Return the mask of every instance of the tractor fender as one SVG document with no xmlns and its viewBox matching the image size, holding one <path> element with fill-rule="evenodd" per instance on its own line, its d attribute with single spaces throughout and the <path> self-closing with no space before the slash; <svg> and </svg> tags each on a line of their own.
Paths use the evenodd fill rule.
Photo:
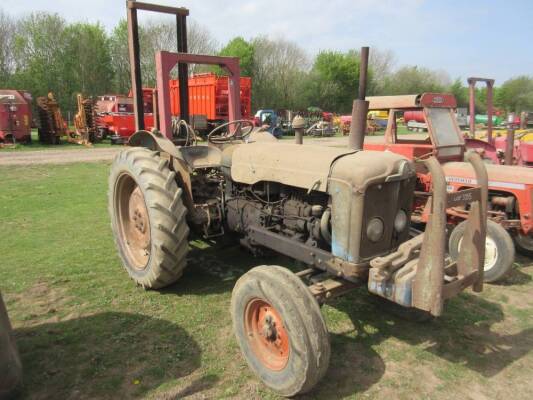
<svg viewBox="0 0 533 400">
<path fill-rule="evenodd" d="M 485 141 L 477 139 L 471 138 L 465 138 L 465 146 L 467 150 L 471 149 L 477 152 L 481 155 L 483 159 L 489 160 L 495 164 L 499 164 L 497 152 L 497 148 L 489 143 Z"/>
<path fill-rule="evenodd" d="M 169 159 L 172 168 L 178 176 L 178 183 L 185 193 L 183 200 L 185 205 L 190 211 L 195 209 L 192 196 L 192 188 L 190 176 L 192 169 L 187 162 L 180 149 L 158 130 L 155 129 L 151 131 L 141 130 L 133 134 L 128 141 L 128 145 L 134 147 L 144 147 L 154 151 L 160 152 L 164 157 L 165 153 Z"/>
<path fill-rule="evenodd" d="M 158 130 L 155 129 L 152 131 L 141 130 L 134 133 L 130 138 L 127 145 L 134 147 L 144 147 L 154 151 L 164 152 L 175 158 L 179 159 L 185 163 L 185 160 L 178 147 Z"/>
</svg>

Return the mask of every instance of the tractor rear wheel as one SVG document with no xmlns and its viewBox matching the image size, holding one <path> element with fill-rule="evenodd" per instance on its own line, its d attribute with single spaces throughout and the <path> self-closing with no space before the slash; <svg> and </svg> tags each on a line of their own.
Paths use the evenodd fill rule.
<svg viewBox="0 0 533 400">
<path fill-rule="evenodd" d="M 251 270 L 240 278 L 233 289 L 231 307 L 234 331 L 243 355 L 250 367 L 266 385 L 283 396 L 292 396 L 310 391 L 324 375 L 328 367 L 330 355 L 330 346 L 327 329 L 316 300 L 302 281 L 288 269 L 277 266 L 259 266 Z"/>
<path fill-rule="evenodd" d="M 533 257 L 533 233 L 526 235 L 521 233 L 517 233 L 514 237 L 515 246 L 519 253 L 529 257 Z"/>
<path fill-rule="evenodd" d="M 188 251 L 188 237 L 189 229 L 186 222 L 186 209 L 181 199 L 182 189 L 177 186 L 175 172 L 170 170 L 168 160 L 162 159 L 159 154 L 144 148 L 133 147 L 123 151 L 117 155 L 111 167 L 109 182 L 108 203 L 114 237 L 122 263 L 132 279 L 144 288 L 155 289 L 169 285 L 180 278 L 186 265 L 186 258 Z"/>
<path fill-rule="evenodd" d="M 485 252 L 484 275 L 484 281 L 490 283 L 498 281 L 502 279 L 511 271 L 515 258 L 515 250 L 512 239 L 509 233 L 500 225 L 491 220 L 487 220 L 487 231 Z M 467 221 L 463 221 L 455 227 L 450 236 L 449 241 L 449 251 L 452 258 L 457 261 L 463 235 L 466 228 Z"/>
</svg>

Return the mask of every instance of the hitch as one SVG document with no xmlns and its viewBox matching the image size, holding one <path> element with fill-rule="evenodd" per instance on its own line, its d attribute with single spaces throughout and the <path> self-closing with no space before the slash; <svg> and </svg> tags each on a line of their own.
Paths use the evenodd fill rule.
<svg viewBox="0 0 533 400">
<path fill-rule="evenodd" d="M 465 160 L 471 163 L 474 169 L 478 183 L 477 187 L 447 194 L 444 173 L 437 159 L 432 157 L 422 161 L 431 173 L 433 189 L 430 202 L 431 206 L 429 217 L 425 232 L 403 243 L 397 251 L 384 257 L 378 257 L 370 262 L 368 286 L 370 292 L 379 295 L 406 307 L 412 307 L 427 311 L 436 317 L 442 314 L 444 301 L 456 295 L 469 286 L 473 286 L 473 291 L 480 292 L 483 286 L 483 271 L 486 231 L 488 185 L 487 171 L 478 153 L 471 151 L 465 155 Z M 445 257 L 446 235 L 446 209 L 460 205 L 470 205 L 467 227 L 465 231 L 458 260 L 454 262 Z"/>
</svg>

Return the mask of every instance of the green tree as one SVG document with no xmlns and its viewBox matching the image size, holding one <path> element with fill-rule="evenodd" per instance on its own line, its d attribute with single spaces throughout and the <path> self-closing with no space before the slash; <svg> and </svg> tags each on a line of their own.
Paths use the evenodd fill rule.
<svg viewBox="0 0 533 400">
<path fill-rule="evenodd" d="M 502 87 L 499 87 L 495 94 L 495 104 L 499 107 L 503 108 L 507 111 L 511 112 L 532 111 L 533 109 L 533 76 L 517 76 L 519 77 L 509 79 L 503 83 Z"/>
<path fill-rule="evenodd" d="M 392 95 L 415 94 L 425 92 L 442 92 L 450 85 L 449 78 L 446 73 L 434 71 L 426 68 L 415 66 L 404 66 L 399 69 L 388 78 L 383 90 L 383 94 Z"/>
<path fill-rule="evenodd" d="M 255 38 L 252 42 L 254 50 L 253 73 L 252 109 L 266 108 L 289 109 L 299 108 L 301 101 L 301 85 L 302 79 L 308 67 L 308 61 L 306 53 L 295 43 L 282 39 L 273 40 L 263 36 Z"/>
<path fill-rule="evenodd" d="M 468 87 L 464 86 L 460 78 L 457 78 L 449 87 L 447 91 L 453 94 L 456 98 L 458 107 L 468 107 L 469 101 L 469 96 Z"/>
<path fill-rule="evenodd" d="M 70 100 L 70 104 L 74 104 L 75 95 L 79 92 L 85 95 L 94 96 L 106 93 L 112 90 L 113 71 L 110 51 L 109 40 L 102 25 L 98 24 L 76 23 L 66 27 L 64 31 L 64 47 L 62 51 L 63 69 L 62 77 L 69 82 L 67 90 Z"/>
<path fill-rule="evenodd" d="M 346 53 L 328 50 L 320 52 L 316 57 L 312 68 L 308 78 L 306 94 L 309 105 L 315 105 L 327 110 L 343 113 L 349 112 L 351 110 L 354 98 L 356 98 L 359 85 L 359 79 L 360 57 L 357 51 L 351 50 Z"/>
<path fill-rule="evenodd" d="M 109 41 L 111 61 L 114 70 L 113 81 L 113 92 L 118 93 L 127 93 L 131 85 L 128 46 L 128 41 L 127 20 L 121 19 L 110 35 Z"/>
<path fill-rule="evenodd" d="M 71 82 L 63 76 L 63 55 L 62 50 L 65 44 L 64 32 L 66 27 L 66 22 L 57 14 L 38 12 L 18 20 L 18 28 L 14 40 L 14 73 L 12 78 L 13 86 L 31 91 L 34 97 L 44 96 L 50 91 L 54 91 L 62 101 L 61 106 L 66 105 L 65 95 Z"/>
<path fill-rule="evenodd" d="M 16 31 L 16 23 L 11 17 L 0 10 L 0 83 L 0 87 L 8 87 L 10 79 L 13 73 L 14 63 L 13 50 L 14 52 L 14 42 Z"/>
<path fill-rule="evenodd" d="M 241 37 L 236 37 L 231 40 L 223 47 L 219 53 L 219 55 L 224 56 L 238 57 L 239 59 L 241 71 L 241 76 L 253 77 L 254 67 L 254 53 L 255 53 L 253 44 L 247 41 Z"/>
</svg>

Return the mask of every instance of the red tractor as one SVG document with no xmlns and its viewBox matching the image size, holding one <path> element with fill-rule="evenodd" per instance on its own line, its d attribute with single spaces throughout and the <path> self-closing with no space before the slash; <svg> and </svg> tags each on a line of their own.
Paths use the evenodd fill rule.
<svg viewBox="0 0 533 400">
<path fill-rule="evenodd" d="M 127 96 L 123 95 L 107 95 L 99 96 L 96 104 L 98 118 L 97 119 L 98 130 L 101 137 L 110 139 L 112 143 L 125 143 L 135 131 L 135 123 L 133 109 L 133 97 L 131 93 Z M 143 93 L 144 115 L 145 125 L 149 130 L 154 126 L 152 93 L 153 89 L 143 88 Z"/>
<path fill-rule="evenodd" d="M 369 110 L 389 110 L 389 117 L 384 143 L 365 143 L 365 149 L 374 150 L 386 150 L 403 155 L 414 160 L 422 159 L 430 155 L 436 156 L 443 166 L 446 177 L 448 192 L 454 192 L 475 186 L 477 181 L 473 170 L 463 160 L 466 149 L 465 140 L 457 124 L 453 111 L 456 107 L 456 100 L 452 94 L 424 93 L 416 95 L 369 97 Z M 489 180 L 488 216 L 485 267 L 485 281 L 492 282 L 502 279 L 512 268 L 515 252 L 512 240 L 519 251 L 529 256 L 533 256 L 533 170 L 524 167 L 493 164 L 486 157 Z M 403 117 L 406 112 L 419 110 L 423 112 L 428 129 L 424 136 L 413 137 L 414 135 L 402 136 L 397 133 L 397 120 Z M 417 172 L 419 190 L 413 215 L 415 221 L 426 223 L 428 211 L 426 205 L 432 179 L 428 171 L 419 165 Z M 449 239 L 450 254 L 453 256 L 458 254 L 465 225 L 464 221 L 468 214 L 467 208 L 451 207 L 447 211 L 449 224 L 454 227 Z"/>
</svg>

